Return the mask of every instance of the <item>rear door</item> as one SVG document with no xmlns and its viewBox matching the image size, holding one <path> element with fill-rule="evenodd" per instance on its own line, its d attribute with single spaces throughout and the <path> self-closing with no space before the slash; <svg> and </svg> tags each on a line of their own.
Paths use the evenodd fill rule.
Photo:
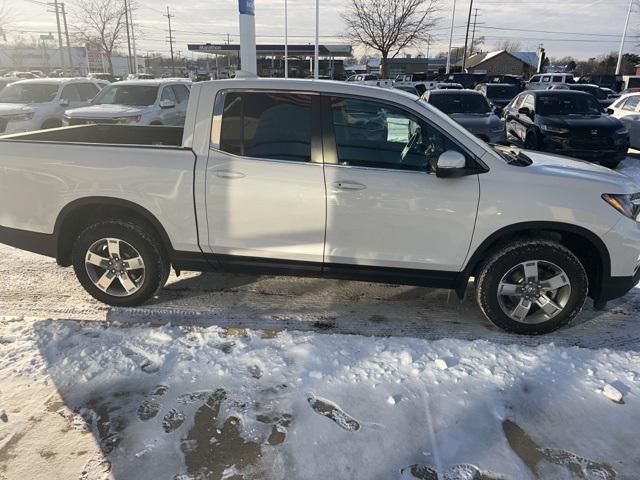
<svg viewBox="0 0 640 480">
<path fill-rule="evenodd" d="M 240 269 L 248 266 L 293 269 L 299 268 L 321 272 L 325 233 L 326 209 L 319 113 L 320 96 L 316 94 L 270 91 L 227 91 L 219 93 L 216 102 L 212 134 L 212 141 L 206 173 L 206 196 L 210 250 L 228 268 Z"/>
<path fill-rule="evenodd" d="M 458 150 L 472 162 L 466 151 L 439 129 L 401 107 L 376 100 L 327 95 L 324 99 L 323 128 L 327 133 L 324 146 L 327 199 L 327 223 L 325 257 L 325 271 L 330 274 L 374 275 L 379 278 L 420 275 L 423 270 L 454 272 L 460 269 L 469 248 L 479 199 L 479 185 L 477 174 L 454 179 L 437 178 L 432 168 L 439 155 L 446 150 Z"/>
</svg>

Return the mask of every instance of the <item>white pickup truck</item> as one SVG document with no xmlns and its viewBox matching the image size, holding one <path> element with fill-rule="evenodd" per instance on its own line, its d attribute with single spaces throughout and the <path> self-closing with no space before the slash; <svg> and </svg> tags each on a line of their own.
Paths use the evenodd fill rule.
<svg viewBox="0 0 640 480">
<path fill-rule="evenodd" d="M 113 306 L 139 306 L 162 288 L 172 267 L 176 270 L 218 270 L 327 277 L 450 288 L 462 296 L 471 277 L 475 278 L 475 294 L 482 311 L 499 327 L 518 333 L 537 334 L 560 328 L 576 316 L 589 295 L 598 307 L 626 293 L 638 282 L 640 251 L 640 189 L 628 177 L 599 166 L 552 155 L 489 146 L 425 102 L 401 91 L 333 82 L 247 78 L 206 82 L 192 86 L 185 128 L 118 125 L 78 126 L 0 137 L 0 242 L 56 258 L 60 266 L 73 266 L 80 282 L 92 296 Z"/>
</svg>

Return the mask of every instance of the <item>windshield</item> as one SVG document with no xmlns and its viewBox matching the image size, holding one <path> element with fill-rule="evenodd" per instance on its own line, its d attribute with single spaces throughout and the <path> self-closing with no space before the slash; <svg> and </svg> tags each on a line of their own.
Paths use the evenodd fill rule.
<svg viewBox="0 0 640 480">
<path fill-rule="evenodd" d="M 519 91 L 516 86 L 506 85 L 487 85 L 487 97 L 492 98 L 513 98 Z"/>
<path fill-rule="evenodd" d="M 485 97 L 480 94 L 475 95 L 473 94 L 432 94 L 429 98 L 429 103 L 445 113 L 450 114 L 461 113 L 482 114 L 489 113 L 491 109 Z"/>
<path fill-rule="evenodd" d="M 57 94 L 59 86 L 56 84 L 38 84 L 30 83 L 28 84 L 15 84 L 9 85 L 0 92 L 0 103 L 44 103 L 53 101 Z"/>
<path fill-rule="evenodd" d="M 579 94 L 569 95 L 541 95 L 537 97 L 536 104 L 536 113 L 543 115 L 600 115 L 603 109 L 593 96 Z"/>
<path fill-rule="evenodd" d="M 116 105 L 139 106 L 146 106 L 153 105 L 156 101 L 158 90 L 158 86 L 128 85 L 111 85 L 104 88 L 97 96 L 92 103 L 95 105 Z"/>
</svg>

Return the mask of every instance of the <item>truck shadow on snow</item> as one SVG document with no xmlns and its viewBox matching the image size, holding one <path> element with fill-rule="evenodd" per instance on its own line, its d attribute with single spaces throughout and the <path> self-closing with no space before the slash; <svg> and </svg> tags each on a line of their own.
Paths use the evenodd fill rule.
<svg viewBox="0 0 640 480">
<path fill-rule="evenodd" d="M 426 381 L 407 385 L 393 381 L 382 387 L 395 388 L 394 414 L 379 417 L 376 413 L 387 402 L 372 384 L 339 380 L 345 365 L 325 364 L 322 378 L 300 381 L 305 359 L 282 350 L 275 363 L 286 367 L 282 372 L 264 370 L 264 350 L 278 345 L 276 332 L 253 332 L 241 329 L 220 330 L 204 340 L 196 328 L 182 326 L 159 329 L 136 326 L 106 326 L 90 322 L 50 320 L 35 324 L 36 339 L 50 375 L 63 402 L 52 407 L 51 415 L 61 415 L 71 427 L 93 434 L 100 451 L 79 474 L 80 480 L 170 479 L 174 480 L 332 478 L 399 480 L 499 480 L 505 478 L 617 479 L 613 464 L 637 461 L 622 454 L 636 432 L 633 425 L 609 439 L 604 431 L 598 443 L 605 446 L 596 461 L 561 448 L 570 431 L 579 432 L 581 424 L 606 422 L 607 410 L 571 413 L 571 407 L 555 400 L 575 398 L 576 383 L 568 382 L 550 386 L 548 379 L 563 376 L 563 370 L 573 367 L 550 358 L 537 358 L 534 368 L 497 391 L 491 382 L 452 409 L 448 391 Z M 383 339 L 363 339 L 354 347 L 354 363 L 373 360 Z M 472 460 L 507 455 L 509 471 L 495 472 Z M 416 357 L 429 345 L 411 340 L 397 340 Z M 320 336 L 312 342 L 339 342 L 336 337 Z M 620 406 L 611 403 L 609 415 L 621 415 Z M 296 441 L 305 445 L 295 449 Z"/>
<path fill-rule="evenodd" d="M 277 330 L 312 331 L 385 337 L 390 336 L 428 339 L 455 338 L 465 340 L 486 339 L 493 342 L 534 346 L 548 343 L 589 348 L 606 348 L 639 351 L 640 346 L 640 289 L 634 289 L 623 298 L 610 302 L 605 311 L 595 311 L 589 299 L 583 311 L 571 325 L 553 333 L 537 337 L 529 337 L 510 334 L 498 329 L 483 316 L 475 302 L 475 290 L 471 281 L 464 300 L 460 301 L 452 291 L 406 286 L 310 278 L 264 277 L 223 273 L 206 273 L 173 279 L 157 298 L 142 308 L 113 308 L 108 311 L 106 320 L 124 323 L 142 323 L 259 328 Z"/>
</svg>

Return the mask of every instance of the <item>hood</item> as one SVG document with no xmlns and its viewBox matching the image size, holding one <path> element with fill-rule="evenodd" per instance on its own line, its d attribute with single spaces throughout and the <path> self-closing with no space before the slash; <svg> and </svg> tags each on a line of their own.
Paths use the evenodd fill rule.
<svg viewBox="0 0 640 480">
<path fill-rule="evenodd" d="M 542 116 L 544 123 L 548 125 L 571 129 L 599 129 L 612 130 L 623 127 L 621 123 L 618 119 L 604 114 L 599 116 L 577 115 L 554 115 Z"/>
<path fill-rule="evenodd" d="M 93 105 L 95 106 L 90 106 L 72 109 L 66 111 L 65 114 L 71 117 L 80 118 L 109 118 L 127 116 L 135 116 L 144 113 L 146 107 L 138 107 L 122 105 Z"/>
<path fill-rule="evenodd" d="M 472 132 L 475 130 L 483 130 L 489 128 L 496 127 L 501 124 L 500 118 L 492 112 L 484 114 L 472 114 L 462 113 L 450 114 L 451 118 Z"/>
<path fill-rule="evenodd" d="M 532 165 L 522 168 L 527 172 L 547 176 L 551 176 L 563 182 L 568 182 L 572 180 L 586 181 L 606 185 L 608 193 L 634 193 L 640 191 L 640 186 L 636 184 L 632 178 L 624 174 L 590 162 L 536 151 L 523 150 L 524 154 L 531 159 Z"/>
<path fill-rule="evenodd" d="M 3 116 L 21 114 L 34 112 L 35 110 L 28 104 L 3 103 L 0 103 L 0 117 Z"/>
</svg>

